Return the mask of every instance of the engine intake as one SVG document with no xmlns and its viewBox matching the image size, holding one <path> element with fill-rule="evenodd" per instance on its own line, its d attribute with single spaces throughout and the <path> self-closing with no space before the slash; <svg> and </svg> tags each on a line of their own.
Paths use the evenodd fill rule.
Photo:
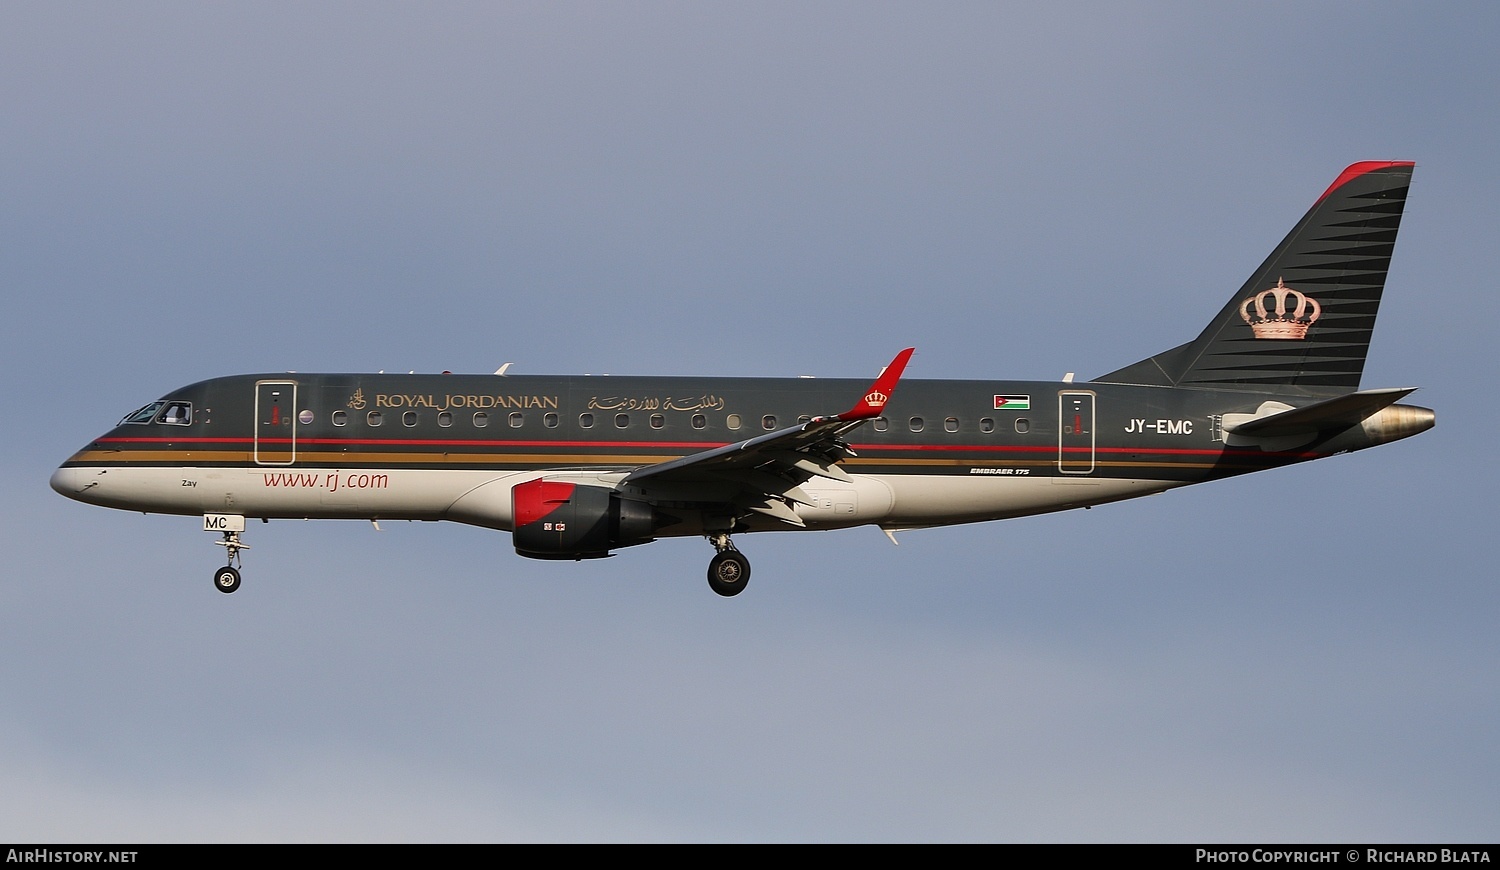
<svg viewBox="0 0 1500 870">
<path fill-rule="evenodd" d="M 516 486 L 511 490 L 514 521 L 513 540 L 516 551 L 523 556 L 540 559 L 580 559 L 608 557 L 611 549 L 648 543 L 655 539 L 656 513 L 649 504 L 623 498 L 610 488 L 542 477 Z"/>
</svg>

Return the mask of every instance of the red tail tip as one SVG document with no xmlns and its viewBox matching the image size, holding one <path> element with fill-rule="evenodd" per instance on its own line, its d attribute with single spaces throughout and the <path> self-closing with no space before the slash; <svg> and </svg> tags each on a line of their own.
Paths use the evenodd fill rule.
<svg viewBox="0 0 1500 870">
<path fill-rule="evenodd" d="M 1317 202 L 1321 202 L 1339 188 L 1353 179 L 1373 171 L 1396 166 L 1415 166 L 1414 161 L 1361 161 L 1347 167 L 1318 199 Z"/>
</svg>

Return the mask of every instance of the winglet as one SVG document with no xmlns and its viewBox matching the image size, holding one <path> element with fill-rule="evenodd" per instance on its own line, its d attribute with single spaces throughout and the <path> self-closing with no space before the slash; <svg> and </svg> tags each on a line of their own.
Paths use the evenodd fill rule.
<svg viewBox="0 0 1500 870">
<path fill-rule="evenodd" d="M 853 408 L 837 417 L 840 421 L 849 421 L 869 419 L 877 416 L 882 412 L 914 351 L 914 348 L 906 348 L 898 354 L 882 372 L 864 396 Z"/>
</svg>

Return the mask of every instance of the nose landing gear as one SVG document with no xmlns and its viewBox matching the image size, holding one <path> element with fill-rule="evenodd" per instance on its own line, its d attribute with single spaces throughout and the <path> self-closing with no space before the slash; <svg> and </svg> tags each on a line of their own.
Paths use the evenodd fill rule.
<svg viewBox="0 0 1500 870">
<path fill-rule="evenodd" d="M 241 577 L 239 572 L 234 566 L 224 566 L 216 571 L 214 577 L 215 588 L 224 593 L 231 593 L 237 590 L 241 583 Z"/>
<path fill-rule="evenodd" d="M 712 590 L 719 595 L 727 597 L 739 594 L 745 587 L 750 576 L 750 565 L 748 559 L 735 548 L 728 535 L 723 533 L 710 536 L 710 540 L 718 552 L 711 560 L 708 570 L 708 582 Z"/>
<path fill-rule="evenodd" d="M 241 578 L 240 573 L 236 566 L 241 564 L 240 550 L 249 549 L 248 545 L 243 544 L 238 531 L 223 531 L 224 540 L 213 542 L 217 545 L 225 546 L 229 564 L 216 570 L 214 574 L 214 585 L 219 591 L 227 594 L 235 592 L 241 586 Z"/>
</svg>

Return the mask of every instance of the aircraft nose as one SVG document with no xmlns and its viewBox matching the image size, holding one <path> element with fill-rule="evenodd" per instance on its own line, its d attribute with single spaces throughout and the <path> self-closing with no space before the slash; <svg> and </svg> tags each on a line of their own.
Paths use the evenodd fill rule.
<svg viewBox="0 0 1500 870">
<path fill-rule="evenodd" d="M 49 482 L 52 489 L 60 494 L 73 499 L 81 500 L 81 491 L 83 487 L 80 476 L 80 470 L 76 468 L 60 467 L 53 472 Z"/>
</svg>

